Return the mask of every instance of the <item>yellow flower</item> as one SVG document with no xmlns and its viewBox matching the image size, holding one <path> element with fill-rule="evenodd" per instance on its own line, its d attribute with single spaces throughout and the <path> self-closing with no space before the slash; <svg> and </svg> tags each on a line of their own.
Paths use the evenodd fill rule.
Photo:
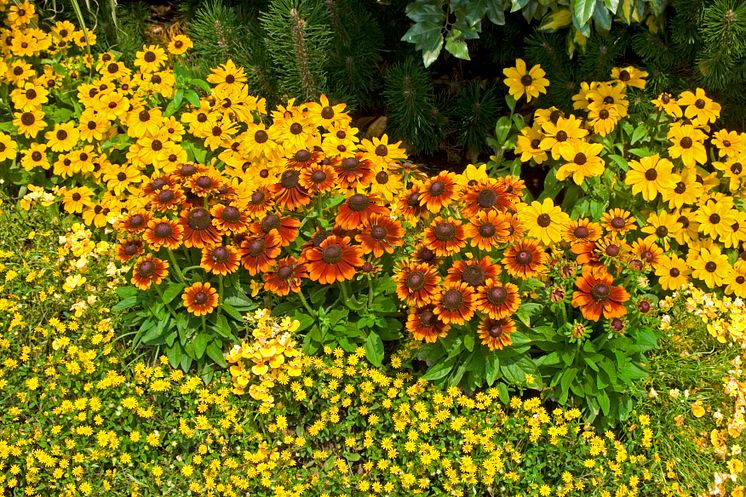
<svg viewBox="0 0 746 497">
<path fill-rule="evenodd" d="M 705 133 L 691 125 L 684 124 L 679 126 L 671 126 L 667 135 L 672 144 L 668 149 L 671 158 L 675 159 L 680 157 L 685 166 L 689 167 L 694 166 L 696 163 L 703 164 L 707 163 L 707 153 L 704 145 L 704 141 L 706 137 Z"/>
<path fill-rule="evenodd" d="M 506 77 L 504 83 L 509 89 L 509 94 L 518 101 L 525 93 L 528 103 L 533 98 L 537 98 L 540 93 L 546 93 L 546 87 L 549 86 L 549 81 L 545 77 L 545 72 L 538 64 L 527 70 L 526 62 L 519 58 L 517 58 L 515 67 L 504 68 L 503 73 Z"/>
<path fill-rule="evenodd" d="M 695 401 L 697 402 L 692 403 L 691 407 L 693 415 L 697 418 L 701 418 L 705 413 L 706 412 L 700 400 Z"/>
<path fill-rule="evenodd" d="M 519 210 L 519 217 L 526 227 L 529 235 L 539 240 L 545 245 L 549 246 L 562 240 L 563 238 L 563 230 L 570 221 L 569 215 L 562 211 L 561 207 L 554 205 L 552 199 L 548 198 L 541 203 L 534 201 L 530 206 L 523 204 L 523 208 Z"/>
<path fill-rule="evenodd" d="M 564 148 L 561 153 L 562 157 L 567 163 L 561 166 L 556 174 L 556 178 L 561 181 L 572 175 L 573 181 L 578 185 L 582 184 L 585 178 L 599 176 L 605 171 L 605 164 L 603 160 L 599 155 L 603 148 L 603 144 L 589 143 L 582 141 L 576 141 L 571 148 Z"/>
<path fill-rule="evenodd" d="M 641 158 L 640 161 L 632 161 L 629 163 L 630 167 L 625 179 L 625 184 L 632 186 L 632 194 L 641 194 L 644 200 L 651 201 L 655 199 L 659 192 L 675 189 L 677 183 L 680 179 L 679 175 L 672 172 L 673 168 L 673 164 L 669 159 L 662 158 L 657 154 L 652 156 Z"/>
<path fill-rule="evenodd" d="M 681 106 L 686 106 L 684 116 L 703 125 L 716 121 L 720 114 L 721 106 L 706 96 L 705 91 L 701 88 L 697 88 L 695 93 L 688 91 L 683 92 L 680 96 L 677 103 Z"/>
</svg>

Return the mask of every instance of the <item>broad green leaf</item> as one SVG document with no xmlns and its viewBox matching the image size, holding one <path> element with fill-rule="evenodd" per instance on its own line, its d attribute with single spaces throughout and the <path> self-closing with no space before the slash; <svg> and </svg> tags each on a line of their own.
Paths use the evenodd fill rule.
<svg viewBox="0 0 746 497">
<path fill-rule="evenodd" d="M 369 361 L 372 364 L 377 367 L 381 367 L 384 356 L 384 345 L 379 335 L 374 332 L 371 332 L 366 339 L 365 347 L 366 356 Z"/>
<path fill-rule="evenodd" d="M 163 300 L 164 304 L 169 304 L 181 293 L 184 288 L 184 284 L 175 282 L 170 282 L 163 293 Z"/>
<path fill-rule="evenodd" d="M 445 48 L 451 54 L 460 59 L 466 60 L 470 60 L 467 43 L 461 36 L 461 32 L 453 28 L 449 33 L 446 39 Z"/>
<path fill-rule="evenodd" d="M 593 14 L 596 6 L 596 0 L 571 0 L 570 4 L 573 15 L 573 19 L 576 24 L 576 28 L 580 30 L 587 25 Z"/>
<path fill-rule="evenodd" d="M 184 97 L 190 104 L 196 108 L 200 108 L 200 99 L 198 94 L 193 90 L 186 90 L 184 93 Z"/>
<path fill-rule="evenodd" d="M 223 355 L 222 351 L 220 347 L 217 342 L 212 341 L 208 346 L 206 350 L 207 356 L 223 368 L 227 367 L 227 364 Z"/>
<path fill-rule="evenodd" d="M 180 366 L 180 364 L 182 357 L 182 350 L 180 345 L 176 343 L 176 346 L 167 349 L 166 354 L 169 360 L 169 364 L 170 364 L 172 368 L 176 368 Z"/>
<path fill-rule="evenodd" d="M 641 124 L 633 131 L 630 142 L 632 144 L 634 144 L 648 136 L 648 132 L 647 128 L 645 124 Z"/>
<path fill-rule="evenodd" d="M 468 333 L 464 335 L 463 342 L 465 349 L 471 352 L 474 350 L 475 342 L 475 338 L 473 334 L 472 333 Z"/>
<path fill-rule="evenodd" d="M 122 300 L 111 308 L 111 312 L 118 312 L 135 306 L 138 302 L 137 296 L 132 296 L 126 298 Z"/>
<path fill-rule="evenodd" d="M 428 370 L 423 376 L 424 380 L 435 381 L 439 380 L 447 376 L 451 372 L 452 368 L 456 361 L 455 357 L 442 362 L 438 363 L 430 368 Z"/>
<path fill-rule="evenodd" d="M 204 356 L 207 346 L 209 339 L 209 335 L 205 333 L 198 333 L 194 341 L 194 350 L 196 359 L 200 359 Z"/>
<path fill-rule="evenodd" d="M 595 397 L 604 415 L 608 416 L 610 412 L 610 400 L 606 392 L 602 390 Z"/>
</svg>

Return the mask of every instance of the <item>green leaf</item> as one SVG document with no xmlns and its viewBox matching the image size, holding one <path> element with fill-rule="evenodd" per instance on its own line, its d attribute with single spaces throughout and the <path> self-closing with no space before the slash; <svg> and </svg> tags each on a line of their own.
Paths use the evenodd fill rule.
<svg viewBox="0 0 746 497">
<path fill-rule="evenodd" d="M 593 14 L 596 6 L 596 0 L 571 0 L 570 4 L 573 15 L 573 19 L 578 30 L 582 30 L 587 25 Z"/>
<path fill-rule="evenodd" d="M 561 392 L 558 401 L 559 403 L 564 405 L 567 400 L 570 387 L 574 380 L 577 375 L 578 371 L 576 368 L 568 368 L 563 372 L 561 376 L 560 383 Z"/>
<path fill-rule="evenodd" d="M 452 29 L 446 38 L 445 49 L 457 58 L 465 60 L 471 60 L 469 56 L 467 42 L 462 38 L 460 30 Z"/>
<path fill-rule="evenodd" d="M 167 349 L 166 354 L 169 360 L 169 363 L 173 369 L 179 367 L 182 357 L 182 349 L 180 345 L 176 343 L 176 346 Z"/>
<path fill-rule="evenodd" d="M 184 284 L 175 282 L 170 282 L 163 293 L 163 304 L 169 304 L 182 292 L 184 288 Z"/>
<path fill-rule="evenodd" d="M 633 131 L 630 142 L 632 144 L 634 144 L 648 136 L 648 132 L 647 128 L 645 124 L 641 124 Z"/>
<path fill-rule="evenodd" d="M 137 296 L 133 296 L 125 298 L 111 308 L 111 312 L 118 312 L 135 306 L 138 302 Z"/>
<path fill-rule="evenodd" d="M 231 338 L 231 328 L 225 316 L 221 314 L 216 320 L 214 328 L 221 337 L 226 338 Z"/>
<path fill-rule="evenodd" d="M 209 339 L 209 335 L 205 333 L 198 333 L 194 341 L 194 347 L 195 357 L 197 360 L 201 359 L 204 355 L 206 350 Z"/>
<path fill-rule="evenodd" d="M 485 378 L 489 386 L 492 386 L 497 379 L 500 375 L 500 362 L 499 358 L 496 353 L 491 351 L 487 353 L 485 364 L 486 373 Z"/>
<path fill-rule="evenodd" d="M 609 415 L 611 405 L 610 404 L 610 400 L 606 392 L 602 390 L 595 397 L 604 415 Z"/>
<path fill-rule="evenodd" d="M 234 319 L 238 321 L 243 321 L 243 315 L 238 311 L 231 305 L 225 301 L 220 306 L 223 311 L 227 314 Z"/>
<path fill-rule="evenodd" d="M 424 379 L 430 381 L 434 381 L 442 379 L 450 373 L 453 366 L 456 361 L 456 356 L 445 361 L 439 363 L 428 369 L 428 370 L 423 376 Z"/>
<path fill-rule="evenodd" d="M 184 94 L 184 96 L 189 103 L 196 108 L 200 108 L 200 99 L 198 94 L 193 90 L 186 90 Z"/>
<path fill-rule="evenodd" d="M 463 344 L 466 350 L 470 352 L 474 351 L 475 342 L 475 338 L 473 334 L 472 333 L 468 333 L 464 335 L 463 340 Z"/>
<path fill-rule="evenodd" d="M 500 400 L 504 403 L 502 404 L 508 404 L 510 401 L 510 396 L 509 391 L 507 387 L 504 383 L 500 382 L 497 386 Z"/>
<path fill-rule="evenodd" d="M 381 367 L 384 356 L 384 347 L 383 342 L 378 334 L 371 332 L 366 339 L 365 347 L 366 356 L 369 361 L 372 364 L 377 367 Z"/>
<path fill-rule="evenodd" d="M 207 356 L 223 368 L 228 367 L 219 344 L 213 341 L 208 346 L 206 350 Z"/>
<path fill-rule="evenodd" d="M 522 9 L 528 5 L 529 1 L 530 0 L 511 0 L 511 8 L 510 13 L 516 12 Z"/>
</svg>

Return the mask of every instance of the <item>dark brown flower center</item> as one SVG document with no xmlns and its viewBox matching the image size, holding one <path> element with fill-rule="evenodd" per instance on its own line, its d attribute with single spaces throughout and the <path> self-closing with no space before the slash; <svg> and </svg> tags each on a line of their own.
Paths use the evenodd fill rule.
<svg viewBox="0 0 746 497">
<path fill-rule="evenodd" d="M 438 196 L 442 194 L 446 190 L 446 186 L 444 182 L 440 180 L 435 180 L 431 185 L 428 190 L 431 196 Z"/>
<path fill-rule="evenodd" d="M 741 163 L 739 162 L 734 162 L 730 167 L 730 171 L 734 174 L 739 175 L 743 172 L 743 167 Z"/>
<path fill-rule="evenodd" d="M 114 62 L 111 62 L 107 67 L 107 71 L 111 74 L 118 72 L 119 68 L 118 64 Z"/>
<path fill-rule="evenodd" d="M 646 180 L 651 181 L 653 181 L 657 179 L 658 175 L 657 171 L 653 168 L 650 168 L 645 171 L 645 176 Z"/>
<path fill-rule="evenodd" d="M 538 150 L 541 142 L 539 139 L 532 139 L 530 143 L 531 148 Z"/>
<path fill-rule="evenodd" d="M 746 278 L 743 276 L 739 276 L 741 275 L 737 276 L 735 280 L 737 284 L 743 284 L 746 280 Z"/>
<path fill-rule="evenodd" d="M 36 98 L 37 96 L 37 91 L 32 88 L 27 90 L 26 90 L 25 94 L 27 99 L 30 100 L 32 100 Z"/>
<path fill-rule="evenodd" d="M 286 170 L 281 176 L 281 184 L 284 188 L 289 189 L 294 188 L 298 186 L 299 176 L 299 171 L 295 170 Z"/>
<path fill-rule="evenodd" d="M 616 331 L 621 331 L 624 327 L 624 323 L 621 319 L 617 318 L 613 318 L 610 323 L 611 328 Z"/>
<path fill-rule="evenodd" d="M 441 222 L 436 225 L 434 232 L 436 238 L 441 241 L 449 241 L 453 239 L 456 235 L 456 229 L 454 225 L 450 223 L 445 222 Z"/>
<path fill-rule="evenodd" d="M 88 121 L 87 126 L 88 129 L 91 130 L 91 131 L 96 129 L 97 128 L 97 124 L 95 121 L 91 120 L 92 121 Z"/>
<path fill-rule="evenodd" d="M 585 154 L 581 152 L 579 152 L 575 155 L 574 160 L 574 162 L 579 165 L 583 165 L 587 162 L 587 158 Z"/>
<path fill-rule="evenodd" d="M 604 120 L 609 118 L 610 116 L 610 114 L 608 110 L 606 109 L 602 109 L 599 113 L 599 117 Z"/>
<path fill-rule="evenodd" d="M 619 76 L 620 81 L 626 82 L 630 80 L 630 73 L 626 70 L 621 70 Z"/>
<path fill-rule="evenodd" d="M 80 194 L 76 192 L 72 196 L 73 201 L 77 202 L 78 201 L 82 198 Z"/>
<path fill-rule="evenodd" d="M 460 290 L 456 289 L 450 289 L 444 293 L 442 300 L 442 305 L 447 309 L 452 311 L 457 310 L 464 304 L 464 296 Z"/>
<path fill-rule="evenodd" d="M 533 257 L 532 253 L 530 251 L 522 250 L 516 254 L 515 260 L 521 265 L 527 265 L 531 264 Z"/>
<path fill-rule="evenodd" d="M 197 171 L 197 169 L 195 165 L 191 164 L 185 164 L 181 167 L 180 172 L 181 176 L 186 177 L 188 177 L 194 175 Z"/>
<path fill-rule="evenodd" d="M 236 207 L 232 206 L 226 206 L 222 211 L 220 216 L 223 221 L 230 223 L 235 223 L 240 221 L 240 212 Z"/>
<path fill-rule="evenodd" d="M 549 226 L 551 223 L 551 217 L 546 213 L 541 213 L 537 218 L 537 224 L 541 227 L 545 228 Z"/>
<path fill-rule="evenodd" d="M 179 40 L 177 40 L 174 42 L 174 46 L 176 49 L 180 49 L 182 48 L 184 44 L 183 41 Z"/>
<path fill-rule="evenodd" d="M 414 208 L 419 207 L 419 193 L 417 192 L 413 192 L 408 196 L 407 201 L 407 205 L 410 207 Z"/>
<path fill-rule="evenodd" d="M 376 224 L 371 227 L 371 238 L 378 240 L 383 240 L 387 237 L 388 233 L 387 229 L 384 226 Z"/>
<path fill-rule="evenodd" d="M 230 253 L 226 248 L 221 246 L 216 248 L 212 251 L 211 255 L 213 262 L 217 263 L 221 263 L 229 261 Z"/>
<path fill-rule="evenodd" d="M 209 298 L 206 292 L 205 292 L 201 290 L 197 292 L 194 295 L 192 300 L 193 304 L 200 305 L 205 305 L 208 301 Z"/>
<path fill-rule="evenodd" d="M 138 274 L 142 277 L 149 277 L 153 275 L 156 269 L 156 265 L 153 261 L 147 260 L 140 263 L 138 267 Z"/>
<path fill-rule="evenodd" d="M 462 273 L 461 280 L 472 286 L 480 286 L 484 284 L 485 280 L 485 273 L 483 269 L 477 264 L 471 264 L 464 269 Z"/>
<path fill-rule="evenodd" d="M 248 249 L 249 255 L 252 257 L 257 257 L 263 253 L 265 249 L 265 244 L 264 239 L 258 238 L 260 239 L 255 239 L 250 242 Z"/>
<path fill-rule="evenodd" d="M 154 139 L 151 143 L 151 149 L 154 151 L 160 151 L 163 147 L 163 145 L 161 141 L 157 139 Z"/>
<path fill-rule="evenodd" d="M 267 132 L 263 130 L 257 130 L 254 135 L 254 139 L 256 143 L 260 144 L 264 143 L 268 141 L 269 137 Z"/>
<path fill-rule="evenodd" d="M 342 260 L 343 254 L 342 247 L 337 244 L 331 244 L 322 250 L 322 260 L 328 264 L 333 264 L 337 263 Z"/>
<path fill-rule="evenodd" d="M 680 146 L 685 149 L 686 149 L 690 148 L 693 144 L 693 142 L 691 138 L 687 136 L 684 136 L 680 141 Z"/>
<path fill-rule="evenodd" d="M 487 299 L 491 304 L 496 305 L 501 305 L 505 303 L 508 297 L 508 293 L 505 288 L 501 287 L 494 287 L 489 290 L 486 295 Z"/>
<path fill-rule="evenodd" d="M 172 190 L 168 189 L 164 189 L 159 192 L 157 196 L 158 202 L 165 204 L 170 202 L 174 200 L 175 196 L 175 194 Z"/>
<path fill-rule="evenodd" d="M 496 231 L 495 226 L 490 223 L 486 223 L 480 226 L 479 225 L 478 231 L 480 235 L 481 236 L 485 238 L 489 238 L 495 235 Z"/>
<path fill-rule="evenodd" d="M 173 227 L 169 223 L 165 222 L 160 222 L 155 226 L 154 230 L 154 234 L 156 238 L 163 239 L 170 238 L 173 233 Z"/>
<path fill-rule="evenodd" d="M 613 228 L 619 230 L 619 229 L 623 229 L 626 225 L 626 221 L 621 217 L 617 216 L 612 219 L 610 223 Z"/>
<path fill-rule="evenodd" d="M 592 297 L 595 301 L 600 302 L 607 300 L 611 294 L 611 290 L 609 286 L 603 283 L 596 283 L 592 288 L 590 293 Z"/>
<path fill-rule="evenodd" d="M 290 127 L 290 132 L 295 135 L 296 135 L 300 134 L 303 130 L 303 126 L 299 123 L 292 123 Z"/>
<path fill-rule="evenodd" d="M 416 291 L 421 289 L 425 286 L 426 280 L 424 273 L 420 271 L 413 271 L 406 276 L 405 283 L 406 287 L 411 291 Z"/>
<path fill-rule="evenodd" d="M 607 96 L 603 99 L 603 103 L 609 105 L 615 104 L 614 103 L 615 101 L 613 97 L 611 96 Z"/>
<path fill-rule="evenodd" d="M 620 251 L 620 247 L 618 245 L 614 244 L 610 244 L 606 247 L 605 252 L 605 254 L 610 257 L 617 257 Z"/>
<path fill-rule="evenodd" d="M 674 189 L 675 193 L 680 194 L 681 194 L 685 193 L 686 189 L 686 184 L 683 182 L 677 182 L 676 186 Z"/>
<path fill-rule="evenodd" d="M 584 238 L 588 237 L 590 233 L 588 228 L 585 226 L 579 226 L 575 228 L 574 232 L 574 236 L 578 238 Z"/>
<path fill-rule="evenodd" d="M 261 228 L 265 233 L 269 233 L 273 229 L 279 229 L 281 226 L 281 218 L 274 214 L 270 214 L 265 217 L 261 222 Z"/>
<path fill-rule="evenodd" d="M 352 157 L 350 157 L 343 160 L 341 164 L 341 168 L 345 171 L 350 172 L 355 171 L 358 167 L 360 163 L 359 159 Z"/>
<path fill-rule="evenodd" d="M 677 222 L 681 223 L 683 227 L 685 229 L 689 227 L 690 222 L 686 216 L 679 216 L 681 217 L 677 218 Z"/>
<path fill-rule="evenodd" d="M 42 156 L 41 152 L 37 151 L 33 151 L 31 155 L 32 160 L 37 162 L 42 160 Z"/>
<path fill-rule="evenodd" d="M 700 109 L 704 109 L 706 103 L 703 99 L 699 98 L 701 99 L 697 99 L 694 104 L 696 108 Z"/>
<path fill-rule="evenodd" d="M 672 277 L 677 277 L 680 275 L 680 271 L 679 269 L 674 267 L 669 270 L 669 275 Z"/>
<path fill-rule="evenodd" d="M 134 214 L 136 215 L 131 216 L 128 221 L 129 226 L 136 229 L 142 227 L 145 223 L 145 217 L 139 214 Z"/>
<path fill-rule="evenodd" d="M 386 156 L 388 153 L 388 149 L 385 145 L 381 144 L 375 148 L 375 154 L 382 157 Z"/>
<path fill-rule="evenodd" d="M 352 210 L 356 212 L 361 212 L 368 208 L 370 202 L 369 198 L 365 195 L 361 194 L 356 194 L 349 198 L 348 203 L 348 207 Z"/>
<path fill-rule="evenodd" d="M 488 332 L 489 336 L 496 339 L 501 337 L 504 333 L 504 328 L 502 323 L 497 323 L 493 324 L 488 328 Z"/>
<path fill-rule="evenodd" d="M 311 175 L 311 181 L 318 184 L 323 183 L 327 178 L 327 174 L 322 170 L 315 170 Z"/>
<path fill-rule="evenodd" d="M 196 179 L 195 183 L 199 188 L 204 189 L 208 189 L 212 187 L 214 183 L 212 179 L 208 176 L 206 175 L 202 175 Z"/>
<path fill-rule="evenodd" d="M 498 196 L 496 192 L 491 189 L 487 188 L 480 191 L 477 197 L 477 203 L 481 209 L 487 209 L 492 207 L 496 204 Z"/>
<path fill-rule="evenodd" d="M 304 163 L 310 160 L 312 155 L 310 151 L 303 149 L 296 152 L 294 157 L 296 161 L 300 163 Z"/>
<path fill-rule="evenodd" d="M 329 106 L 327 106 L 322 108 L 321 113 L 322 118 L 327 119 L 331 119 L 333 118 L 335 114 L 333 108 Z"/>
<path fill-rule="evenodd" d="M 717 213 L 714 213 L 710 215 L 708 219 L 711 224 L 717 224 L 720 222 L 721 218 Z"/>
<path fill-rule="evenodd" d="M 567 133 L 563 130 L 561 130 L 557 132 L 555 138 L 558 141 L 563 142 L 567 140 L 568 136 Z"/>
<path fill-rule="evenodd" d="M 435 313 L 430 309 L 424 309 L 418 314 L 418 318 L 421 325 L 425 327 L 431 327 L 436 324 L 437 319 Z"/>
<path fill-rule="evenodd" d="M 144 55 L 144 57 L 143 57 L 146 62 L 151 63 L 155 61 L 156 59 L 157 58 L 155 53 L 151 51 L 147 51 Z"/>
<path fill-rule="evenodd" d="M 375 176 L 377 183 L 382 184 L 387 184 L 389 180 L 389 175 L 384 171 L 379 171 Z"/>
<path fill-rule="evenodd" d="M 717 269 L 717 265 L 714 261 L 710 261 L 706 263 L 705 266 L 706 271 L 711 272 L 711 273 L 716 271 Z"/>
<path fill-rule="evenodd" d="M 211 225 L 211 218 L 209 213 L 206 209 L 202 208 L 197 208 L 190 211 L 187 217 L 188 224 L 190 228 L 197 231 L 202 230 L 207 230 Z"/>
<path fill-rule="evenodd" d="M 664 238 L 664 237 L 668 236 L 669 231 L 667 227 L 665 226 L 660 226 L 656 228 L 656 236 L 660 238 Z"/>
<path fill-rule="evenodd" d="M 531 85 L 533 81 L 533 79 L 530 75 L 526 74 L 527 75 L 523 75 L 520 80 L 522 85 L 527 87 Z"/>
<path fill-rule="evenodd" d="M 145 122 L 149 121 L 151 116 L 150 115 L 148 110 L 144 110 L 140 112 L 139 111 L 138 117 L 141 122 Z"/>
<path fill-rule="evenodd" d="M 24 126 L 30 126 L 34 124 L 36 120 L 36 119 L 33 113 L 29 112 L 24 112 L 21 116 L 21 121 Z"/>
</svg>

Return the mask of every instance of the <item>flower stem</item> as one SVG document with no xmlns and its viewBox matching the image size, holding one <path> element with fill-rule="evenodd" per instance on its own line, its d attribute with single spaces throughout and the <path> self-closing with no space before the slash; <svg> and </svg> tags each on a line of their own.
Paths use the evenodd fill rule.
<svg viewBox="0 0 746 497">
<path fill-rule="evenodd" d="M 167 249 L 168 256 L 171 263 L 174 269 L 179 280 L 182 284 L 186 285 L 186 281 L 182 272 L 171 249 Z"/>
<path fill-rule="evenodd" d="M 169 303 L 166 302 L 164 294 L 160 287 L 160 285 L 153 285 L 155 288 L 165 306 L 171 315 L 174 319 L 174 321 L 177 317 L 176 313 Z"/>
<path fill-rule="evenodd" d="M 374 298 L 374 292 L 373 288 L 372 279 L 370 275 L 369 274 L 367 278 L 368 280 L 368 308 L 371 308 L 373 304 Z"/>
<path fill-rule="evenodd" d="M 307 312 L 315 319 L 317 315 L 312 309 L 302 293 L 302 291 L 299 291 L 298 294 L 300 300 Z"/>
</svg>

